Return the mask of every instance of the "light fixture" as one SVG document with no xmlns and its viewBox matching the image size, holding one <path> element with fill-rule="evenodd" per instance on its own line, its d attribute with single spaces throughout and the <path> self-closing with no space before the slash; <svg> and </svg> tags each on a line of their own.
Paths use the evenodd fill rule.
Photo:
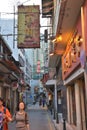
<svg viewBox="0 0 87 130">
<path fill-rule="evenodd" d="M 62 41 L 62 35 L 60 33 L 59 36 L 53 39 L 52 42 L 52 43 L 56 43 L 57 42 Z"/>
<path fill-rule="evenodd" d="M 83 42 L 83 38 L 80 38 L 80 42 Z"/>
<path fill-rule="evenodd" d="M 52 40 L 52 43 L 54 43 L 58 40 L 56 38 Z"/>
<path fill-rule="evenodd" d="M 62 37 L 61 34 L 56 38 L 57 42 L 62 41 Z"/>
<path fill-rule="evenodd" d="M 52 56 L 54 55 L 54 54 L 53 52 L 48 55 Z"/>
<path fill-rule="evenodd" d="M 76 42 L 83 42 L 83 39 L 80 35 L 76 37 Z"/>
</svg>

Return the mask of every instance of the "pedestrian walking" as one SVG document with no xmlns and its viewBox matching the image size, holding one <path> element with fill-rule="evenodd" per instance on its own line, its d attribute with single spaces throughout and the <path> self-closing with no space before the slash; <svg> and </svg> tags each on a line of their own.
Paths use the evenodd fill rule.
<svg viewBox="0 0 87 130">
<path fill-rule="evenodd" d="M 0 96 L 0 130 L 8 130 L 8 122 L 12 120 L 11 115 L 9 111 L 3 104 L 4 103 L 2 98 Z"/>
<path fill-rule="evenodd" d="M 19 109 L 14 115 L 12 119 L 12 121 L 16 121 L 16 130 L 30 130 L 29 123 L 29 121 L 28 116 L 26 111 L 25 113 L 25 106 L 24 102 L 21 101 L 19 104 Z"/>
<path fill-rule="evenodd" d="M 42 104 L 42 98 L 40 96 L 39 102 L 39 106 L 43 105 Z"/>
<path fill-rule="evenodd" d="M 43 106 L 44 108 L 46 101 L 44 97 L 42 101 Z"/>
</svg>

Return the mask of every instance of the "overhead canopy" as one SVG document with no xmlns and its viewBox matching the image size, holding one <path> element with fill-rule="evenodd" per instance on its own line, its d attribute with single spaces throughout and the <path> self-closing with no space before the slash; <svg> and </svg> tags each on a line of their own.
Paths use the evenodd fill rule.
<svg viewBox="0 0 87 130">
<path fill-rule="evenodd" d="M 53 4 L 53 0 L 42 0 L 42 16 L 43 18 L 50 17 L 52 16 L 53 8 L 54 8 Z"/>
<path fill-rule="evenodd" d="M 55 85 L 56 84 L 56 80 L 48 80 L 46 83 L 47 86 L 51 85 Z"/>
<path fill-rule="evenodd" d="M 60 61 L 61 57 L 61 55 L 54 54 L 54 55 L 49 57 L 49 68 L 55 68 L 55 70 L 58 65 Z"/>
</svg>

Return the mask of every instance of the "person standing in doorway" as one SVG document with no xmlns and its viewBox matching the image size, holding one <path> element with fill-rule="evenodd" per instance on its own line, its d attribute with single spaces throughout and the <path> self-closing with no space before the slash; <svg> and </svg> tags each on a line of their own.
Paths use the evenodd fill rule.
<svg viewBox="0 0 87 130">
<path fill-rule="evenodd" d="M 12 120 L 11 115 L 9 111 L 3 104 L 3 100 L 0 96 L 0 130 L 8 130 L 8 122 Z"/>
</svg>

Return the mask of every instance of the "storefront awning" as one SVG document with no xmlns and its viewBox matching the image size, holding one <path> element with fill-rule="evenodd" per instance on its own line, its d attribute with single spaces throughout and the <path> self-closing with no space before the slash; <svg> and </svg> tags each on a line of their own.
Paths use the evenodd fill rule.
<svg viewBox="0 0 87 130">
<path fill-rule="evenodd" d="M 55 80 L 51 79 L 53 80 L 49 80 L 46 82 L 46 86 L 55 85 L 56 84 L 56 80 Z"/>
</svg>

